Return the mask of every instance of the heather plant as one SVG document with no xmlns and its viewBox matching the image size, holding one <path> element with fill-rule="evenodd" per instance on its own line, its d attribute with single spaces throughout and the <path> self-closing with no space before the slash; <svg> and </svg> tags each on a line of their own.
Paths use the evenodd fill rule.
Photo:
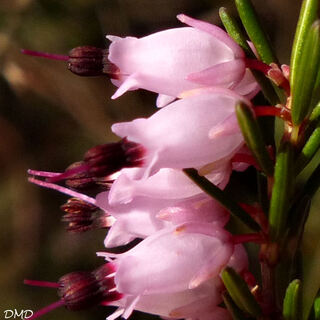
<svg viewBox="0 0 320 320">
<path fill-rule="evenodd" d="M 320 24 L 317 16 L 318 0 L 303 0 L 292 49 L 290 65 L 280 64 L 249 0 L 235 0 L 241 24 L 223 7 L 219 12 L 224 29 L 180 13 L 177 17 L 184 26 L 158 32 L 142 38 L 107 36 L 111 43 L 108 49 L 83 46 L 72 49 L 68 56 L 23 50 L 24 54 L 66 61 L 70 70 L 79 76 L 107 76 L 117 88 L 111 99 L 121 98 L 127 91 L 141 89 L 157 93 L 156 110 L 151 117 L 113 124 L 111 130 L 119 137 L 119 141 L 91 147 L 80 160 L 69 165 L 63 173 L 29 169 L 29 181 L 40 186 L 56 190 L 71 197 L 61 208 L 64 213 L 63 220 L 71 233 L 106 228 L 105 249 L 96 254 L 105 261 L 93 271 L 77 271 L 64 275 L 56 282 L 25 280 L 26 284 L 57 288 L 60 300 L 34 313 L 30 319 L 35 319 L 58 307 L 64 306 L 70 310 L 79 310 L 97 305 L 118 307 L 106 319 L 129 318 L 134 309 L 172 319 L 320 319 L 318 290 L 320 282 L 317 260 L 307 268 L 301 244 L 313 197 L 320 184 L 319 150 L 320 80 Z M 242 173 L 249 170 L 255 178 L 248 181 Z M 250 193 L 241 190 L 251 184 Z"/>
</svg>

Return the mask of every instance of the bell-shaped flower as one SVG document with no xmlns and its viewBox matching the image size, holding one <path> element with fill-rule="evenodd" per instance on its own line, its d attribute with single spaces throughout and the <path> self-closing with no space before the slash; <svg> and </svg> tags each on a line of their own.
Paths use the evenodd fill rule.
<svg viewBox="0 0 320 320">
<path fill-rule="evenodd" d="M 250 105 L 249 101 L 228 89 L 216 88 L 207 88 L 199 89 L 187 94 L 184 99 L 178 100 L 157 112 L 147 119 L 140 118 L 129 122 L 119 123 L 112 125 L 112 131 L 119 136 L 127 139 L 142 146 L 144 150 L 143 166 L 147 168 L 144 177 L 154 174 L 161 168 L 170 168 L 179 169 L 193 167 L 198 168 L 223 159 L 230 159 L 244 143 L 243 137 L 237 122 L 235 112 L 235 105 L 239 100 Z"/>
<path fill-rule="evenodd" d="M 143 240 L 143 241 L 130 250 L 125 253 L 120 255 L 114 262 L 116 266 L 115 280 L 117 291 L 123 293 L 132 295 L 155 294 L 162 293 L 177 292 L 197 287 L 202 283 L 218 275 L 222 269 L 228 262 L 233 252 L 234 248 L 231 235 L 221 227 L 208 223 L 196 223 L 192 222 L 161 230 Z"/>
<path fill-rule="evenodd" d="M 158 106 L 162 106 L 174 100 L 181 92 L 205 86 L 217 86 L 227 88 L 236 87 L 243 77 L 245 72 L 244 52 L 237 43 L 233 41 L 225 31 L 218 27 L 209 23 L 191 18 L 180 13 L 176 18 L 191 27 L 174 28 L 155 33 L 139 39 L 134 37 L 121 38 L 114 36 L 106 36 L 112 42 L 109 48 L 108 60 L 119 68 L 116 80 L 112 79 L 113 83 L 119 87 L 112 98 L 118 97 L 127 91 L 141 88 L 161 94 L 158 100 Z"/>
<path fill-rule="evenodd" d="M 136 310 L 153 314 L 166 318 L 179 319 L 195 319 L 230 320 L 231 318 L 227 310 L 218 306 L 222 301 L 220 291 L 216 286 L 215 279 L 211 279 L 196 288 L 172 293 L 141 295 L 134 301 L 134 296 L 126 295 L 120 300 L 113 304 L 119 307 L 115 313 L 107 318 L 107 320 L 113 319 L 121 315 L 123 318 L 127 318 L 133 310 Z"/>
<path fill-rule="evenodd" d="M 123 203 L 127 203 L 131 201 L 136 197 L 145 197 L 163 199 L 182 199 L 192 197 L 204 192 L 195 184 L 180 170 L 175 169 L 163 168 L 153 175 L 147 178 L 141 178 L 144 173 L 144 168 L 131 168 L 129 169 L 122 169 L 120 175 L 112 184 L 109 194 L 109 203 L 112 205 Z M 219 188 L 224 189 L 229 180 L 231 169 L 230 165 L 226 164 L 220 168 L 216 168 L 206 175 L 206 178 L 219 187 Z"/>
<path fill-rule="evenodd" d="M 124 254 L 113 255 L 116 259 L 112 261 L 115 271 L 114 279 L 116 287 L 116 292 L 121 292 L 123 298 L 112 305 L 118 306 L 118 310 L 106 319 L 112 320 L 120 316 L 128 318 L 134 309 L 175 319 L 187 318 L 192 319 L 230 319 L 227 311 L 217 306 L 222 302 L 221 293 L 223 289 L 223 284 L 219 275 L 222 269 L 227 265 L 232 266 L 239 274 L 248 269 L 248 258 L 242 245 L 233 245 L 230 234 L 218 226 L 205 223 L 187 223 L 178 226 L 164 229 L 147 238 L 135 247 Z M 105 253 L 99 253 L 100 256 L 106 256 L 108 260 L 111 254 Z"/>
<path fill-rule="evenodd" d="M 236 93 L 245 96 L 246 98 L 251 100 L 251 99 L 255 97 L 258 92 L 260 91 L 260 87 L 256 80 L 255 79 L 252 73 L 249 69 L 246 69 L 246 70 L 245 74 L 243 78 L 233 89 Z"/>
<path fill-rule="evenodd" d="M 229 221 L 229 213 L 217 202 L 204 194 L 185 200 L 159 199 L 144 197 L 137 197 L 127 204 L 121 204 L 111 205 L 108 200 L 108 192 L 101 192 L 96 198 L 96 205 L 105 211 L 115 219 L 108 233 L 104 243 L 106 247 L 114 247 L 124 245 L 137 238 L 145 238 L 164 228 L 188 222 L 204 222 L 213 223 L 216 225 L 223 226 Z"/>
</svg>

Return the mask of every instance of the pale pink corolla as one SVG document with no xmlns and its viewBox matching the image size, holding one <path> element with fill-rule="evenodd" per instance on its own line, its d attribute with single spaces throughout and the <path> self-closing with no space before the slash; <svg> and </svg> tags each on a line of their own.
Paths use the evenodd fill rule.
<svg viewBox="0 0 320 320">
<path fill-rule="evenodd" d="M 188 223 L 161 230 L 145 239 L 135 247 L 123 254 L 115 261 L 117 270 L 115 276 L 115 281 L 118 292 L 134 295 L 176 292 L 194 288 L 198 286 L 205 281 L 218 275 L 223 267 L 227 264 L 233 252 L 234 247 L 231 236 L 229 233 L 220 227 L 207 223 Z"/>
<path fill-rule="evenodd" d="M 163 316 L 192 318 L 192 314 L 188 314 L 195 308 L 190 308 L 197 300 L 204 313 L 212 311 L 222 299 L 218 293 L 220 289 L 216 285 L 219 274 L 226 265 L 233 253 L 234 247 L 231 235 L 221 227 L 208 223 L 191 222 L 161 230 L 148 237 L 136 246 L 123 254 L 115 255 L 104 253 L 98 254 L 108 259 L 112 257 L 117 258 L 111 262 L 115 269 L 114 282 L 116 286 L 115 290 L 123 295 L 123 299 L 118 302 L 119 309 L 108 319 L 113 319 L 121 315 L 126 319 L 135 308 L 148 312 L 155 312 Z M 167 295 L 171 296 L 171 304 L 157 303 L 153 299 L 165 301 Z"/>
<path fill-rule="evenodd" d="M 132 309 L 157 315 L 166 318 L 179 319 L 184 318 L 189 319 L 200 320 L 209 318 L 213 320 L 224 320 L 231 319 L 228 312 L 224 309 L 217 306 L 222 302 L 220 291 L 216 286 L 215 279 L 211 279 L 196 288 L 192 289 L 188 289 L 180 292 L 144 295 L 139 296 L 135 302 L 130 305 L 130 303 L 134 298 L 135 296 L 125 295 L 123 299 L 117 302 L 118 309 L 116 312 L 126 319 L 129 316 L 133 310 Z M 113 314 L 106 319 L 110 320 L 115 318 Z"/>
<path fill-rule="evenodd" d="M 251 99 L 255 97 L 258 92 L 260 91 L 260 87 L 256 80 L 255 79 L 252 73 L 249 69 L 246 69 L 246 70 L 245 74 L 243 78 L 233 89 L 235 92 L 246 97 L 246 98 L 251 100 Z"/>
<path fill-rule="evenodd" d="M 115 304 L 120 308 L 107 319 L 114 319 L 119 316 L 128 318 L 133 310 L 138 310 L 159 315 L 163 317 L 175 318 L 200 319 L 230 319 L 226 310 L 216 307 L 222 302 L 221 293 L 223 285 L 219 275 L 221 269 L 228 265 L 240 273 L 248 269 L 248 258 L 242 245 L 233 246 L 227 232 L 219 228 L 213 228 L 207 224 L 195 223 L 193 224 L 186 224 L 160 231 L 144 240 L 137 246 L 124 254 L 116 255 L 116 259 L 111 262 L 115 265 L 115 277 L 116 291 L 123 293 L 123 298 Z M 110 256 L 101 252 L 100 255 Z"/>
<path fill-rule="evenodd" d="M 137 197 L 129 203 L 125 204 L 121 204 L 111 205 L 108 200 L 108 192 L 102 192 L 96 196 L 96 205 L 112 216 L 115 220 L 108 233 L 103 244 L 107 247 L 114 247 L 124 245 L 137 238 L 144 238 L 166 227 L 171 225 L 170 222 L 158 219 L 156 216 L 159 211 L 163 208 L 171 205 L 177 201 L 170 200 L 157 199 L 142 197 Z"/>
<path fill-rule="evenodd" d="M 185 200 L 157 199 L 146 197 L 137 197 L 127 204 L 121 204 L 111 205 L 108 200 L 108 192 L 101 192 L 96 198 L 96 205 L 105 211 L 115 219 L 105 239 L 104 243 L 106 247 L 112 247 L 124 245 L 137 238 L 145 238 L 166 227 L 187 222 L 212 222 L 216 225 L 223 226 L 229 221 L 229 214 L 216 201 L 206 195 L 202 195 Z"/>
<path fill-rule="evenodd" d="M 204 86 L 218 86 L 226 88 L 234 88 L 242 78 L 245 72 L 244 52 L 222 29 L 209 23 L 194 19 L 182 14 L 176 17 L 182 22 L 191 27 L 187 27 L 164 30 L 139 39 L 132 37 L 123 38 L 112 36 L 106 36 L 111 42 L 108 59 L 119 68 L 118 79 L 111 81 L 119 87 L 112 98 L 116 98 L 127 91 L 141 88 L 162 94 L 158 101 L 158 105 L 162 106 L 170 102 L 182 92 Z"/>
<path fill-rule="evenodd" d="M 129 169 L 122 169 L 119 177 L 113 182 L 109 195 L 109 204 L 114 205 L 120 203 L 127 203 L 136 197 L 140 196 L 153 198 L 166 199 L 179 199 L 188 198 L 199 194 L 203 192 L 200 188 L 191 181 L 181 170 L 165 168 L 161 169 L 153 175 L 147 178 L 142 178 L 144 172 L 144 168 L 131 168 Z M 211 182 L 223 189 L 228 182 L 231 173 L 231 169 L 229 165 L 224 165 L 223 167 L 217 168 L 205 176 L 211 181 Z"/>
<path fill-rule="evenodd" d="M 162 168 L 170 168 L 179 169 L 191 167 L 199 168 L 213 162 L 223 159 L 230 159 L 244 143 L 243 137 L 237 122 L 235 120 L 235 106 L 238 101 L 242 101 L 250 105 L 250 102 L 244 98 L 227 89 L 217 88 L 211 88 L 197 90 L 185 96 L 185 98 L 174 102 L 154 114 L 149 118 L 145 119 L 141 118 L 128 122 L 113 124 L 112 131 L 119 136 L 141 145 L 145 151 L 144 166 L 146 169 L 145 177 L 155 173 Z M 219 127 L 219 134 L 209 135 L 215 127 Z M 225 135 L 223 128 L 226 128 Z"/>
</svg>

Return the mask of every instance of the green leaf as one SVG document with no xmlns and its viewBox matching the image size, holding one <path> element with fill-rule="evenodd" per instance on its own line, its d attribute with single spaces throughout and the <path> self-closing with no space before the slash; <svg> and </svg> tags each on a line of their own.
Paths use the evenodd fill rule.
<svg viewBox="0 0 320 320">
<path fill-rule="evenodd" d="M 292 120 L 295 126 L 300 124 L 311 111 L 312 96 L 317 78 L 319 65 L 320 65 L 320 21 L 316 20 L 312 25 L 308 33 L 298 61 L 299 62 L 293 82 L 291 82 L 292 99 L 291 103 L 292 115 Z"/>
<path fill-rule="evenodd" d="M 287 215 L 290 203 L 289 202 L 291 194 L 291 190 L 293 183 L 293 152 L 291 144 L 288 142 L 284 142 L 280 148 L 278 153 L 275 167 L 274 180 L 274 185 L 272 190 L 272 194 L 270 202 L 269 219 L 270 230 L 270 234 L 271 240 L 276 241 L 281 237 L 285 229 L 287 220 Z"/>
<path fill-rule="evenodd" d="M 240 18 L 245 29 L 250 39 L 253 43 L 262 61 L 268 64 L 273 62 L 277 62 L 277 59 L 274 53 L 271 45 L 268 38 L 263 30 L 259 21 L 254 8 L 250 0 L 235 0 L 235 2 Z"/>
<path fill-rule="evenodd" d="M 235 19 L 228 13 L 227 9 L 222 7 L 219 11 L 220 18 L 227 32 L 242 48 L 245 52 L 247 56 L 251 58 L 255 58 L 255 56 L 248 44 L 247 39 L 239 25 Z M 269 79 L 267 79 L 264 75 L 259 72 L 255 70 L 250 70 L 259 84 L 264 95 L 272 105 L 276 105 L 279 101 L 278 97 Z"/>
<path fill-rule="evenodd" d="M 238 120 L 238 122 L 245 140 L 248 146 L 252 152 L 262 170 L 264 171 L 267 176 L 272 176 L 273 172 L 273 164 L 271 159 L 268 153 L 262 134 L 260 130 L 259 125 L 253 113 L 252 108 L 240 102 L 236 106 L 236 113 Z"/>
<path fill-rule="evenodd" d="M 313 122 L 314 121 L 315 121 L 319 120 L 320 116 L 320 103 L 318 103 L 314 108 L 312 111 L 311 116 L 310 114 L 310 118 L 309 120 Z M 320 75 L 320 72 L 319 73 Z"/>
<path fill-rule="evenodd" d="M 312 198 L 319 188 L 320 186 L 320 165 L 318 165 L 315 170 L 314 170 L 305 184 L 301 193 L 301 197 L 303 197 L 307 196 L 311 198 Z"/>
<path fill-rule="evenodd" d="M 315 300 L 314 303 L 314 314 L 315 320 L 319 320 L 320 318 L 320 296 L 318 295 Z"/>
<path fill-rule="evenodd" d="M 302 248 L 304 256 L 303 257 L 303 276 L 302 299 L 303 319 L 307 320 L 313 305 L 314 300 L 318 293 L 320 286 L 320 240 L 319 236 L 320 224 L 320 217 L 319 213 L 320 203 L 320 193 L 318 192 L 313 199 L 311 208 L 309 216 L 305 226 L 305 229 L 303 237 L 303 246 Z M 320 176 L 319 171 L 317 175 L 318 184 L 319 186 Z"/>
<path fill-rule="evenodd" d="M 232 299 L 228 293 L 224 293 L 223 296 L 223 301 L 231 315 L 233 320 L 247 320 L 247 318 L 243 313 L 237 306 Z"/>
<path fill-rule="evenodd" d="M 319 105 L 320 97 L 320 71 L 318 68 L 318 71 L 316 79 L 313 90 L 311 99 L 310 108 L 312 110 L 312 114 L 311 115 L 313 114 L 313 110 L 318 107 L 319 109 L 318 103 Z M 318 113 L 318 110 L 317 111 Z"/>
<path fill-rule="evenodd" d="M 317 18 L 318 0 L 304 0 L 301 9 L 297 27 L 294 40 L 292 51 L 290 66 L 290 78 L 291 88 L 293 88 L 292 84 L 296 82 L 297 69 L 298 70 L 301 59 L 302 49 L 304 45 L 310 28 L 312 24 Z"/>
<path fill-rule="evenodd" d="M 217 200 L 222 206 L 229 210 L 231 214 L 242 221 L 245 225 L 254 230 L 259 231 L 260 227 L 240 206 L 230 198 L 228 196 L 225 192 L 221 190 L 204 177 L 199 175 L 196 169 L 189 168 L 183 170 L 190 179 L 195 183 L 206 193 L 210 196 Z"/>
<path fill-rule="evenodd" d="M 255 298 L 251 293 L 246 283 L 238 273 L 231 267 L 228 267 L 223 270 L 221 276 L 224 284 L 226 288 L 232 299 L 240 309 L 252 316 L 259 317 L 261 313 L 261 309 Z"/>
<path fill-rule="evenodd" d="M 313 306 L 314 318 L 316 320 L 320 320 L 320 295 L 318 294 L 319 295 L 315 298 Z"/>
<path fill-rule="evenodd" d="M 286 292 L 283 305 L 283 316 L 285 320 L 300 320 L 301 318 L 301 281 L 297 279 L 291 282 L 288 287 L 286 291 Z"/>
<path fill-rule="evenodd" d="M 297 161 L 297 164 L 296 171 L 299 172 L 308 164 L 319 149 L 320 147 L 320 123 L 315 129 L 308 140 L 307 141 L 303 148 L 299 157 Z"/>
<path fill-rule="evenodd" d="M 254 55 L 247 42 L 247 40 L 240 27 L 236 20 L 229 14 L 226 8 L 222 7 L 219 10 L 219 15 L 222 22 L 228 34 L 232 37 L 235 42 L 239 44 L 249 57 L 254 58 Z"/>
</svg>

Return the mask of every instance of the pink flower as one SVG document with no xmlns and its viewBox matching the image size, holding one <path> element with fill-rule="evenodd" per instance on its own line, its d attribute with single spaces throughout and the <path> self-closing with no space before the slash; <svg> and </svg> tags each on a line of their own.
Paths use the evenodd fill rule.
<svg viewBox="0 0 320 320">
<path fill-rule="evenodd" d="M 218 275 L 223 267 L 227 264 L 233 252 L 234 247 L 231 235 L 219 226 L 209 223 L 193 222 L 195 223 L 187 223 L 161 230 L 150 236 L 130 250 L 121 255 L 115 260 L 116 268 L 115 280 L 117 291 L 126 294 L 137 295 L 176 292 L 194 288 L 198 286 L 209 279 Z"/>
<path fill-rule="evenodd" d="M 163 317 L 199 319 L 229 319 L 228 311 L 217 306 L 222 301 L 221 294 L 223 285 L 218 273 L 228 264 L 240 273 L 248 269 L 248 261 L 246 253 L 241 244 L 234 246 L 228 232 L 215 225 L 204 223 L 187 223 L 178 226 L 164 229 L 147 238 L 135 247 L 124 254 L 113 256 L 117 259 L 112 261 L 115 271 L 114 280 L 116 292 L 121 292 L 123 299 L 111 304 L 119 307 L 115 313 L 106 319 L 111 320 L 121 316 L 128 319 L 133 310 L 138 310 L 159 315 Z M 99 253 L 100 257 L 105 255 L 109 259 L 111 255 L 104 253 Z"/>
<path fill-rule="evenodd" d="M 119 316 L 126 318 L 131 314 L 132 309 L 157 315 L 168 318 L 177 319 L 185 318 L 190 319 L 231 320 L 231 317 L 226 309 L 218 307 L 218 304 L 222 302 L 221 296 L 219 290 L 216 286 L 215 279 L 212 279 L 196 288 L 173 293 L 142 295 L 130 306 L 133 297 L 126 295 L 116 303 L 119 307 L 116 313 L 106 318 L 109 320 Z"/>
<path fill-rule="evenodd" d="M 204 222 L 213 223 L 216 225 L 223 226 L 229 221 L 229 214 L 223 209 L 219 203 L 204 194 L 187 200 L 157 199 L 145 197 L 137 197 L 127 204 L 122 204 L 110 205 L 108 201 L 108 192 L 103 192 L 98 195 L 96 199 L 96 205 L 112 216 L 115 220 L 108 233 L 104 243 L 106 247 L 112 247 L 124 245 L 137 238 L 145 238 L 164 228 L 188 222 Z"/>
<path fill-rule="evenodd" d="M 106 36 L 112 42 L 110 46 L 108 60 L 120 69 L 117 80 L 111 81 L 119 87 L 112 98 L 116 98 L 127 91 L 141 88 L 161 94 L 158 100 L 158 106 L 162 106 L 174 100 L 181 92 L 205 86 L 218 86 L 226 88 L 233 88 L 241 81 L 245 72 L 244 52 L 229 36 L 226 32 L 214 25 L 180 14 L 176 18 L 191 27 L 178 28 L 165 30 L 139 39 L 132 37 L 123 38 L 112 36 Z"/>
<path fill-rule="evenodd" d="M 243 137 L 237 122 L 235 112 L 235 106 L 238 101 L 243 101 L 250 105 L 249 101 L 229 90 L 220 88 L 211 88 L 209 89 L 198 89 L 190 93 L 183 99 L 174 102 L 157 112 L 148 119 L 137 119 L 130 122 L 119 123 L 112 125 L 112 131 L 120 137 L 127 137 L 129 141 L 142 146 L 145 152 L 143 164 L 146 168 L 145 177 L 153 174 L 162 168 L 170 168 L 179 169 L 192 167 L 199 168 L 223 159 L 230 159 L 244 143 Z"/>
<path fill-rule="evenodd" d="M 131 169 L 122 169 L 119 177 L 113 182 L 109 195 L 109 202 L 111 206 L 120 203 L 127 203 L 136 197 L 141 196 L 162 199 L 182 199 L 191 197 L 204 192 L 196 185 L 180 170 L 167 168 L 163 168 L 153 175 L 147 178 L 141 178 L 144 173 L 144 168 L 133 168 Z M 223 166 L 216 168 L 206 176 L 211 182 L 223 189 L 229 181 L 229 177 L 231 173 L 231 166 L 227 164 Z"/>
</svg>

